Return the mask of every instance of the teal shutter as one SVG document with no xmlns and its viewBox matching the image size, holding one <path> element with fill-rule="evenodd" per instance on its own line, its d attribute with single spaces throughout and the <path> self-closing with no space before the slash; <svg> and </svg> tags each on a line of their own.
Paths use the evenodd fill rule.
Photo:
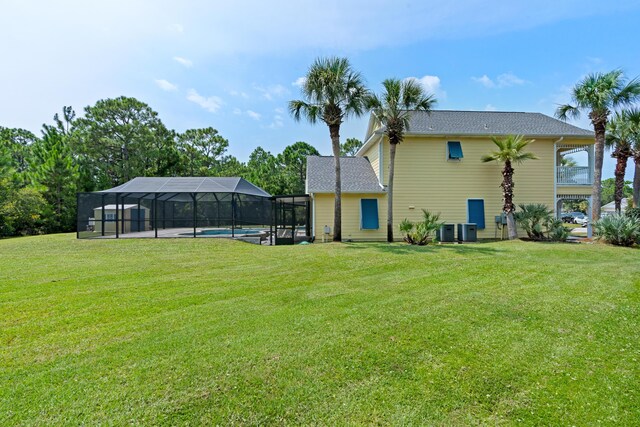
<svg viewBox="0 0 640 427">
<path fill-rule="evenodd" d="M 484 199 L 468 199 L 468 223 L 475 223 L 478 229 L 485 229 L 485 222 Z"/>
<path fill-rule="evenodd" d="M 461 143 L 458 141 L 449 141 L 447 142 L 448 152 L 448 159 L 458 159 L 458 160 L 463 158 L 463 154 L 461 146 Z"/>
<path fill-rule="evenodd" d="M 361 199 L 361 229 L 379 229 L 378 206 L 378 199 Z"/>
</svg>

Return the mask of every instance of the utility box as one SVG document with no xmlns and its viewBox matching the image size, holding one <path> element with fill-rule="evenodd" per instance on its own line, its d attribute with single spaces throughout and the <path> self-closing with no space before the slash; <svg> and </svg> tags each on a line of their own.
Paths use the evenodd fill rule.
<svg viewBox="0 0 640 427">
<path fill-rule="evenodd" d="M 440 228 L 436 233 L 436 236 L 439 242 L 455 242 L 455 224 L 443 224 Z"/>
<path fill-rule="evenodd" d="M 457 233 L 458 241 L 463 242 L 477 242 L 477 224 L 473 223 L 466 223 L 462 224 L 457 224 Z"/>
</svg>

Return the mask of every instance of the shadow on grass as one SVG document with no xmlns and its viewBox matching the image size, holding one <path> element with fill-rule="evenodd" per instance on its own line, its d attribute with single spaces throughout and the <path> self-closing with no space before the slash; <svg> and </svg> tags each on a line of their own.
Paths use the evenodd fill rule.
<svg viewBox="0 0 640 427">
<path fill-rule="evenodd" d="M 432 253 L 442 251 L 452 251 L 456 253 L 473 254 L 497 254 L 502 252 L 485 244 L 493 241 L 482 241 L 477 243 L 455 244 L 432 244 L 423 246 L 411 245 L 403 243 L 371 243 L 357 242 L 359 243 L 347 242 L 343 243 L 348 249 L 359 250 L 372 248 L 386 253 L 399 254 Z"/>
</svg>

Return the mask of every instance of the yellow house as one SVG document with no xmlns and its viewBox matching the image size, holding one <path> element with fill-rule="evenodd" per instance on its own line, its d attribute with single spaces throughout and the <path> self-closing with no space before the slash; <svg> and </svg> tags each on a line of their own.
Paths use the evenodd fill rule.
<svg viewBox="0 0 640 427">
<path fill-rule="evenodd" d="M 404 142 L 398 146 L 396 154 L 394 192 L 394 238 L 402 239 L 398 226 L 404 218 L 414 221 L 421 220 L 423 209 L 440 214 L 440 219 L 447 223 L 473 223 L 477 225 L 479 238 L 493 238 L 501 234 L 499 217 L 502 211 L 501 172 L 502 164 L 481 162 L 481 157 L 495 149 L 490 137 L 516 134 L 535 141 L 527 148 L 539 158 L 515 166 L 515 203 L 544 203 L 560 214 L 562 200 L 587 199 L 590 205 L 594 165 L 593 133 L 539 113 L 466 111 L 413 112 Z M 342 187 L 342 237 L 344 241 L 386 240 L 387 194 L 389 159 L 389 143 L 381 128 L 374 128 L 371 119 L 364 144 L 355 157 L 341 157 Z M 310 156 L 307 167 L 307 191 L 311 199 L 312 234 L 317 242 L 332 238 L 335 177 L 333 157 Z M 563 166 L 562 158 L 584 152 L 582 166 Z"/>
</svg>

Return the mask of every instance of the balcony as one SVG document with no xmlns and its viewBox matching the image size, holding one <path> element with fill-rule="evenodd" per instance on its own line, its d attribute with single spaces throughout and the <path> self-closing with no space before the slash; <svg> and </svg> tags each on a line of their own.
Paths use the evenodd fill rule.
<svg viewBox="0 0 640 427">
<path fill-rule="evenodd" d="M 592 185 L 592 177 L 591 168 L 587 166 L 558 166 L 556 169 L 556 183 L 559 185 Z"/>
</svg>

